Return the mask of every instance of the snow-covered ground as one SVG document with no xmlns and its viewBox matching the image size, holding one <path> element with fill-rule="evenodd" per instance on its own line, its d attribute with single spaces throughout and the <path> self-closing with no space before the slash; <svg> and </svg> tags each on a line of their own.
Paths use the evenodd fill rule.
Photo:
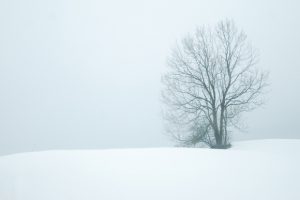
<svg viewBox="0 0 300 200">
<path fill-rule="evenodd" d="M 0 200 L 151 200 L 249 200 L 280 200 L 300 200 L 300 140 L 258 140 L 234 143 L 233 149 L 227 150 L 219 150 L 184 148 L 124 149 L 106 150 L 69 150 L 49 151 L 30 153 L 24 153 L 0 157 Z"/>
</svg>

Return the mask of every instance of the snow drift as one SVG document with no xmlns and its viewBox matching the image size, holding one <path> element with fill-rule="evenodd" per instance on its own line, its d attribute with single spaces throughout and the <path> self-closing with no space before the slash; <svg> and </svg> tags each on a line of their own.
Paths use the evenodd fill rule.
<svg viewBox="0 0 300 200">
<path fill-rule="evenodd" d="M 199 149 L 189 148 L 120 149 L 110 150 L 67 150 L 24 153 L 0 157 L 0 200 L 121 200 L 201 200 L 246 200 L 250 199 L 275 200 L 300 199 L 300 140 L 263 140 L 242 142 L 234 144 L 232 149 L 226 150 Z"/>
</svg>

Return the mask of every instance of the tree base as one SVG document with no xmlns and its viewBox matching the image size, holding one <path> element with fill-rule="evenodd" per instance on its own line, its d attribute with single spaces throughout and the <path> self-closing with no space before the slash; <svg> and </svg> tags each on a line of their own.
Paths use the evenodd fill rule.
<svg viewBox="0 0 300 200">
<path fill-rule="evenodd" d="M 232 145 L 231 144 L 228 144 L 224 145 L 214 145 L 210 147 L 213 149 L 226 149 L 231 148 Z"/>
</svg>

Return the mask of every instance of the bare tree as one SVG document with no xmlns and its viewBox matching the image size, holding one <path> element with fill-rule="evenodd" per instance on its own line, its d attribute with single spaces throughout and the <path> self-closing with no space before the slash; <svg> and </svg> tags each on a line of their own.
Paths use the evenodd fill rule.
<svg viewBox="0 0 300 200">
<path fill-rule="evenodd" d="M 232 21 L 226 20 L 219 23 L 212 29 L 208 27 L 202 27 L 197 29 L 195 33 L 184 38 L 181 44 L 177 45 L 174 49 L 168 61 L 169 69 L 163 77 L 163 82 L 165 87 L 163 91 L 163 99 L 167 106 L 165 112 L 165 117 L 169 123 L 168 130 L 172 135 L 175 140 L 186 146 L 194 146 L 198 144 L 203 143 L 212 148 L 226 148 L 230 147 L 230 130 L 239 125 L 241 113 L 252 110 L 263 103 L 259 96 L 263 93 L 266 84 L 267 74 L 256 69 L 255 65 L 257 62 L 257 54 L 252 47 L 247 41 L 247 37 L 244 32 L 238 30 Z"/>
</svg>

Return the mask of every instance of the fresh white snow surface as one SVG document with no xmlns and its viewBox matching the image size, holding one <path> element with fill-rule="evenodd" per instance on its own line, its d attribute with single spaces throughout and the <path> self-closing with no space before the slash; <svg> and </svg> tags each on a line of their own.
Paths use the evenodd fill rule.
<svg viewBox="0 0 300 200">
<path fill-rule="evenodd" d="M 251 200 L 300 200 L 300 140 L 278 140 L 257 140 L 234 143 L 233 148 L 228 150 L 219 150 L 192 148 L 159 148 L 137 149 L 91 150 L 64 150 L 24 153 L 0 157 L 0 200 L 151 200 Z"/>
</svg>

